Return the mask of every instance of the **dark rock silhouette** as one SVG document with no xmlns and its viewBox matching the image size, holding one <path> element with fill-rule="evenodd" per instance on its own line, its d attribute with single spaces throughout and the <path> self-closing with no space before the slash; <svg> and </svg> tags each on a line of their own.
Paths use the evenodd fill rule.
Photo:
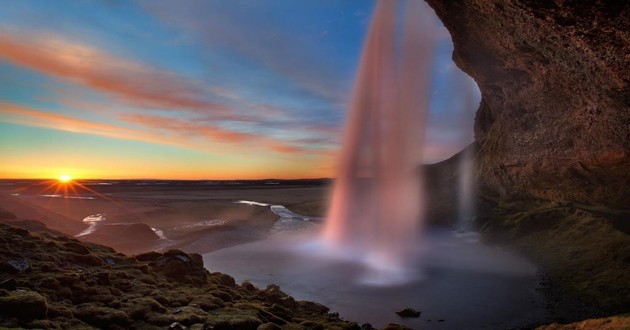
<svg viewBox="0 0 630 330">
<path fill-rule="evenodd" d="M 396 314 L 402 317 L 411 317 L 415 318 L 420 317 L 421 314 L 422 313 L 412 308 L 405 308 L 396 312 Z"/>
</svg>

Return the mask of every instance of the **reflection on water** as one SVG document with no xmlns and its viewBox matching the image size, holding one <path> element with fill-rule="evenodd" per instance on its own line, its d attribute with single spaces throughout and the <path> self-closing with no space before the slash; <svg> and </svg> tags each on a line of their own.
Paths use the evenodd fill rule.
<svg viewBox="0 0 630 330">
<path fill-rule="evenodd" d="M 82 220 L 82 222 L 90 225 L 89 227 L 80 233 L 74 236 L 77 237 L 88 235 L 92 233 L 96 230 L 99 223 L 105 221 L 106 217 L 105 213 L 97 213 L 99 214 L 90 215 L 86 217 Z"/>
<path fill-rule="evenodd" d="M 365 285 L 362 279 L 369 278 L 374 279 L 379 270 L 360 262 L 361 256 L 347 253 L 342 255 L 334 249 L 324 250 L 316 228 L 306 235 L 304 230 L 297 232 L 284 231 L 282 235 L 274 235 L 269 239 L 214 251 L 204 255 L 204 262 L 214 271 L 227 272 L 240 281 L 248 280 L 260 288 L 273 283 L 279 285 L 284 291 L 298 299 L 312 300 L 325 304 L 344 318 L 361 322 L 369 322 L 380 328 L 390 322 L 406 325 L 415 329 L 501 329 L 520 326 L 544 320 L 546 313 L 542 298 L 535 289 L 537 284 L 536 269 L 525 260 L 504 250 L 482 244 L 475 233 L 464 234 L 443 230 L 429 230 L 422 243 L 416 246 L 418 258 L 415 262 L 413 281 L 403 284 L 383 286 Z M 423 312 L 420 319 L 401 319 L 394 312 L 405 307 L 411 307 Z M 436 322 L 442 318 L 446 322 Z M 292 221 L 306 223 L 299 220 Z"/>
<path fill-rule="evenodd" d="M 94 198 L 95 197 L 83 196 L 72 196 L 57 194 L 43 194 L 45 195 L 40 195 L 41 197 L 56 198 L 75 199 L 93 200 Z"/>
<path fill-rule="evenodd" d="M 165 235 L 163 230 L 157 228 L 151 227 L 151 229 L 160 239 L 164 240 L 168 240 L 168 239 Z"/>
<path fill-rule="evenodd" d="M 252 201 L 244 200 L 240 200 L 233 203 L 240 204 L 244 204 L 248 205 L 261 206 L 265 207 L 271 205 L 269 204 Z"/>
<path fill-rule="evenodd" d="M 208 227 L 220 226 L 226 224 L 226 220 L 217 219 L 214 219 L 210 220 L 204 220 L 196 223 L 177 226 L 171 228 L 171 230 L 178 231 L 188 230 L 201 228 Z"/>
</svg>

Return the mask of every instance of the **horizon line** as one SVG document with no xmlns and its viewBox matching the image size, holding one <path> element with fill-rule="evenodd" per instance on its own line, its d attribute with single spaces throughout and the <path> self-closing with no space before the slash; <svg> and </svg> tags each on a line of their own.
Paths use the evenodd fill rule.
<svg viewBox="0 0 630 330">
<path fill-rule="evenodd" d="M 330 180 L 335 178 L 329 177 L 316 177 L 312 178 L 307 177 L 303 178 L 267 178 L 251 179 L 253 178 L 245 179 L 246 178 L 240 179 L 236 178 L 228 179 L 212 179 L 208 178 L 200 179 L 187 179 L 165 178 L 82 178 L 72 179 L 72 181 L 280 181 L 303 180 Z M 8 181 L 31 180 L 53 180 L 57 182 L 58 178 L 41 178 L 0 178 L 0 181 Z"/>
</svg>

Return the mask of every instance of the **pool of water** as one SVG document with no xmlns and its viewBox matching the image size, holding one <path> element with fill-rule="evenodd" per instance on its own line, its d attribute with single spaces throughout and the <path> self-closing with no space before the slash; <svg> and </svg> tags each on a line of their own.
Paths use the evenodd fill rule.
<svg viewBox="0 0 630 330">
<path fill-rule="evenodd" d="M 228 273 L 236 278 L 237 282 L 249 281 L 262 289 L 269 284 L 277 284 L 283 290 L 297 299 L 315 301 L 326 305 L 334 312 L 338 312 L 342 318 L 381 327 L 388 323 L 404 324 L 415 329 L 502 329 L 522 326 L 545 320 L 546 316 L 543 297 L 536 290 L 538 279 L 535 267 L 520 257 L 507 251 L 480 243 L 475 233 L 464 234 L 446 230 L 428 230 L 417 247 L 418 258 L 405 275 L 405 281 L 373 281 L 381 276 L 390 276 L 386 272 L 362 262 L 360 256 L 343 254 L 325 247 L 318 239 L 317 229 L 284 232 L 264 240 L 231 247 L 205 254 L 204 261 L 208 270 Z M 394 312 L 405 307 L 410 307 L 422 312 L 420 318 L 401 318 Z"/>
</svg>

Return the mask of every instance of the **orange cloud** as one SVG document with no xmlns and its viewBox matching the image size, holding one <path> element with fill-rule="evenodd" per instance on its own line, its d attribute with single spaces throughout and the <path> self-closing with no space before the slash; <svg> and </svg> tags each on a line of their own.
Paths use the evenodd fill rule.
<svg viewBox="0 0 630 330">
<path fill-rule="evenodd" d="M 174 132 L 181 135 L 202 136 L 207 138 L 213 141 L 228 142 L 239 145 L 246 148 L 257 147 L 267 148 L 276 152 L 286 154 L 312 153 L 313 150 L 289 144 L 279 140 L 255 134 L 243 132 L 212 126 L 208 126 L 184 120 L 174 118 L 151 115 L 134 114 L 132 115 L 121 115 L 120 118 L 125 121 L 146 127 Z"/>
<path fill-rule="evenodd" d="M 147 127 L 177 132 L 181 134 L 200 136 L 204 136 L 212 140 L 236 143 L 261 138 L 257 135 L 246 133 L 215 127 L 208 126 L 194 123 L 179 119 L 152 115 L 134 114 L 124 114 L 119 117 L 125 121 Z"/>
<path fill-rule="evenodd" d="M 134 129 L 79 119 L 69 116 L 36 110 L 8 103 L 0 102 L 0 121 L 8 122 L 22 125 L 46 128 L 76 133 L 86 134 L 169 145 L 206 151 L 211 150 L 209 142 L 226 142 L 230 144 L 229 150 L 233 151 L 237 148 L 246 149 L 263 149 L 284 154 L 298 154 L 303 153 L 320 154 L 321 152 L 307 148 L 293 145 L 274 139 L 259 135 L 216 127 L 207 126 L 179 119 L 149 115 L 121 115 L 122 120 L 151 129 L 166 131 L 171 134 L 166 134 L 139 129 Z M 193 141 L 192 137 L 205 137 L 206 142 L 201 143 Z"/>
<path fill-rule="evenodd" d="M 6 103 L 0 102 L 0 120 L 17 124 L 53 129 L 77 133 L 96 135 L 124 139 L 134 140 L 171 145 L 183 146 L 183 144 L 166 139 L 156 134 L 120 127 L 108 124 L 99 123 L 82 120 L 63 115 L 35 110 Z"/>
<path fill-rule="evenodd" d="M 233 112 L 224 105 L 211 102 L 204 98 L 210 92 L 201 82 L 179 76 L 171 72 L 160 70 L 113 56 L 98 49 L 50 35 L 11 35 L 5 31 L 0 31 L 0 57 L 14 64 L 30 68 L 55 77 L 71 81 L 99 91 L 107 93 L 137 105 L 171 110 L 184 109 L 192 111 L 201 111 L 212 114 L 218 119 L 247 120 Z"/>
</svg>

